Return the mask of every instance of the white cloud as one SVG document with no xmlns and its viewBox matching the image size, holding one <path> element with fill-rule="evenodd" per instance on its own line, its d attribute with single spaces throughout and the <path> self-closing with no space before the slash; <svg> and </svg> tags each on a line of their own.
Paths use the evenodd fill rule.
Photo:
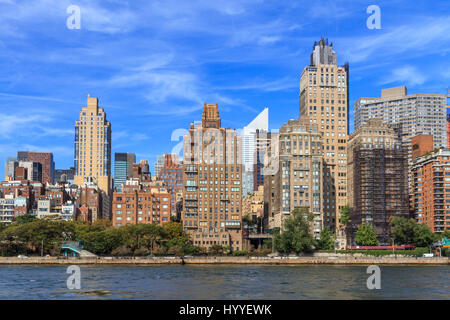
<svg viewBox="0 0 450 320">
<path fill-rule="evenodd" d="M 398 83 L 412 86 L 421 85 L 425 83 L 427 79 L 416 67 L 410 66 L 405 66 L 398 68 L 394 69 L 388 77 L 380 82 L 380 84 Z"/>
</svg>

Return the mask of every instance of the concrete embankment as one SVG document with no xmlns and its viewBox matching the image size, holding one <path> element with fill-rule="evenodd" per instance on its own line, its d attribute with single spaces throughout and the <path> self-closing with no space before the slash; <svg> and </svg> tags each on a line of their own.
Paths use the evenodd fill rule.
<svg viewBox="0 0 450 320">
<path fill-rule="evenodd" d="M 450 259 L 446 257 L 425 258 L 407 257 L 393 257 L 345 256 L 340 255 L 338 256 L 329 256 L 287 257 L 198 257 L 188 258 L 166 257 L 143 258 L 139 257 L 121 258 L 102 257 L 94 258 L 73 258 L 65 259 L 53 257 L 40 257 L 18 258 L 14 257 L 4 258 L 0 258 L 0 265 L 70 265 L 74 264 L 81 265 L 156 265 L 183 264 L 196 264 L 200 265 L 225 264 L 248 265 L 374 265 L 450 265 Z"/>
</svg>

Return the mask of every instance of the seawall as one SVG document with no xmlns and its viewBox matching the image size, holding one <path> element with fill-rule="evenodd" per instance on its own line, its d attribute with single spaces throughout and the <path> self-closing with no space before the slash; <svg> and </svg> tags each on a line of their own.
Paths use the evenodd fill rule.
<svg viewBox="0 0 450 320">
<path fill-rule="evenodd" d="M 301 257 L 220 257 L 197 257 L 189 258 L 167 257 L 152 257 L 154 258 L 143 257 L 113 258 L 109 257 L 87 258 L 73 258 L 65 259 L 53 257 L 40 257 L 20 258 L 14 257 L 0 258 L 0 265 L 71 265 L 75 264 L 80 265 L 157 265 L 184 264 L 210 265 L 217 264 L 256 265 L 375 265 L 450 265 L 450 259 L 446 257 L 425 258 L 421 257 L 367 257 L 355 256 Z"/>
</svg>

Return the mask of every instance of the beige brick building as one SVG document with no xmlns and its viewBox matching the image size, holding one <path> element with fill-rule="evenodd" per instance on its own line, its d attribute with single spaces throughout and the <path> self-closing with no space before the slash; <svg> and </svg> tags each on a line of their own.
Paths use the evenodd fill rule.
<svg viewBox="0 0 450 320">
<path fill-rule="evenodd" d="M 311 124 L 307 117 L 303 117 L 298 120 L 291 120 L 280 128 L 279 134 L 278 147 L 279 154 L 278 161 L 279 162 L 278 169 L 273 175 L 267 175 L 264 179 L 265 205 L 269 228 L 272 229 L 282 227 L 284 221 L 291 213 L 295 208 L 306 207 L 314 214 L 314 222 L 312 228 L 312 232 L 317 238 L 323 226 L 322 202 L 323 192 L 323 175 L 322 138 L 319 132 L 317 124 Z M 269 153 L 274 151 L 270 150 Z"/>
<path fill-rule="evenodd" d="M 217 104 L 204 104 L 201 126 L 192 124 L 187 135 L 183 136 L 183 167 L 184 203 L 181 217 L 184 229 L 191 234 L 191 239 L 194 245 L 207 248 L 215 244 L 225 246 L 230 246 L 234 250 L 242 250 L 242 205 L 241 188 L 242 184 L 241 143 L 241 138 L 237 136 L 235 130 L 222 128 Z"/>
<path fill-rule="evenodd" d="M 82 185 L 85 177 L 92 177 L 96 179 L 99 187 L 108 195 L 111 193 L 112 186 L 111 167 L 111 124 L 106 118 L 106 114 L 103 108 L 98 107 L 98 98 L 88 96 L 87 101 L 87 106 L 82 107 L 79 118 L 75 123 L 75 170 L 74 183 L 77 185 Z"/>
<path fill-rule="evenodd" d="M 328 39 L 322 39 L 315 43 L 309 66 L 305 67 L 301 74 L 300 87 L 300 118 L 307 118 L 311 124 L 317 125 L 317 129 L 322 138 L 321 150 L 324 162 L 323 175 L 323 221 L 325 225 L 329 225 L 332 230 L 338 230 L 338 237 L 344 235 L 339 227 L 339 216 L 341 208 L 347 205 L 347 153 L 346 148 L 348 137 L 348 65 L 337 66 L 337 56 L 333 49 L 333 45 L 328 43 Z"/>
</svg>

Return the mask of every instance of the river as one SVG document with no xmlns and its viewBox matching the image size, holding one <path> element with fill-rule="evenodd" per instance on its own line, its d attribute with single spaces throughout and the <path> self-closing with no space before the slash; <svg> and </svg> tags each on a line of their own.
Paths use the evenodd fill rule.
<svg viewBox="0 0 450 320">
<path fill-rule="evenodd" d="M 450 299 L 450 266 L 381 266 L 381 289 L 368 290 L 366 283 L 369 276 L 364 266 L 261 266 L 237 265 L 195 265 L 145 266 L 97 266 L 93 265 L 80 267 L 81 289 L 68 290 L 66 282 L 69 276 L 66 272 L 68 266 L 0 266 L 0 299 L 197 299 L 201 300 L 216 299 L 238 300 L 249 299 L 431 299 Z"/>
</svg>

